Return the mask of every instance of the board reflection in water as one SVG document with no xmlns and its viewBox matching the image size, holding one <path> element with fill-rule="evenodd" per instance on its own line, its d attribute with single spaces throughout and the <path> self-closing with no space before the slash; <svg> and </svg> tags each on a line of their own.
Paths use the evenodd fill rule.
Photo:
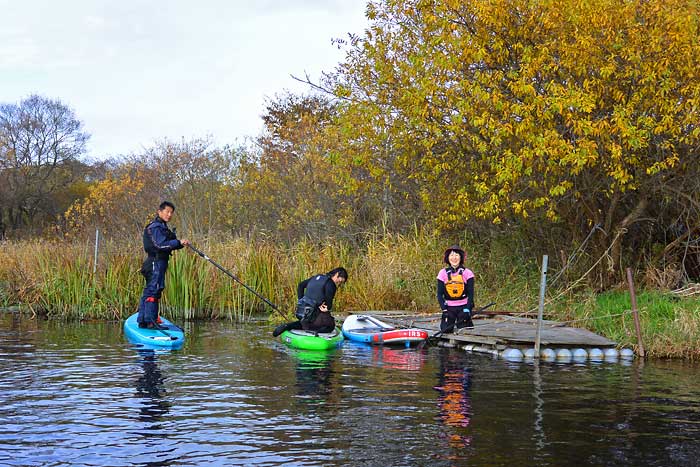
<svg viewBox="0 0 700 467">
<path fill-rule="evenodd" d="M 333 390 L 333 362 L 336 355 L 336 350 L 294 350 L 293 355 L 296 361 L 295 364 L 295 370 L 297 394 L 300 399 L 306 403 L 321 403 L 326 402 L 331 397 Z"/>
</svg>

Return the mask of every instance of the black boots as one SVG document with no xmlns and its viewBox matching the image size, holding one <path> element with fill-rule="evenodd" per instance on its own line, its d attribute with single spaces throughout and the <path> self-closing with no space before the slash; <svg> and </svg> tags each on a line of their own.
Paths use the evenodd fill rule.
<svg viewBox="0 0 700 467">
<path fill-rule="evenodd" d="M 283 332 L 288 330 L 291 323 L 283 323 L 275 328 L 272 334 L 275 338 L 276 337 L 283 333 Z"/>
<path fill-rule="evenodd" d="M 462 313 L 460 313 L 458 317 L 456 326 L 458 329 L 465 328 L 469 329 L 473 329 L 474 327 L 470 310 L 464 309 Z"/>
</svg>

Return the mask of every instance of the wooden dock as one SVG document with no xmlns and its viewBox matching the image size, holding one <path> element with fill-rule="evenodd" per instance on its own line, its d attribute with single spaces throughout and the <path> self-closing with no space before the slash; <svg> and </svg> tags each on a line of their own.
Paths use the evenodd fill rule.
<svg viewBox="0 0 700 467">
<path fill-rule="evenodd" d="M 453 333 L 446 333 L 440 336 L 440 345 L 451 347 L 459 347 L 467 350 L 497 354 L 509 349 L 518 349 L 523 351 L 534 348 L 537 326 L 537 319 L 500 315 L 476 315 L 473 320 L 474 329 L 460 329 Z M 540 335 L 540 349 L 549 348 L 554 350 L 567 349 L 571 350 L 580 349 L 587 351 L 598 349 L 602 351 L 615 348 L 617 343 L 585 329 L 570 327 L 560 322 L 543 320 Z M 366 311 L 361 313 L 371 315 L 396 327 L 413 327 L 423 329 L 433 335 L 439 331 L 440 315 L 419 315 L 404 311 Z"/>
</svg>

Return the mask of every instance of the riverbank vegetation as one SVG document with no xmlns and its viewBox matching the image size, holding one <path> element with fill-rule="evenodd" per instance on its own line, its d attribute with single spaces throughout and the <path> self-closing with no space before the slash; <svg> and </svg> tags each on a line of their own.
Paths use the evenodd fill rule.
<svg viewBox="0 0 700 467">
<path fill-rule="evenodd" d="M 279 312 L 266 305 L 252 293 L 189 250 L 178 251 L 172 259 L 163 301 L 163 312 L 175 320 L 208 319 L 246 320 L 263 318 L 275 322 L 291 318 L 296 296 L 296 283 L 314 273 L 327 271 L 340 264 L 347 266 L 351 276 L 337 297 L 337 312 L 396 309 L 414 311 L 418 314 L 439 314 L 434 296 L 435 280 L 445 245 L 441 235 L 417 233 L 410 235 L 389 234 L 369 240 L 364 248 L 358 250 L 341 241 L 319 245 L 304 241 L 290 248 L 279 244 L 252 242 L 239 238 L 223 243 L 204 242 L 197 246 L 247 285 L 277 306 Z M 94 244 L 90 242 L 21 241 L 3 243 L 4 259 L 0 264 L 0 307 L 21 304 L 22 311 L 61 320 L 123 320 L 136 310 L 143 283 L 140 273 L 139 238 L 129 242 L 104 241 L 99 251 L 97 264 L 94 263 Z M 469 265 L 477 274 L 477 307 L 495 301 L 493 309 L 532 316 L 537 311 L 540 276 L 538 258 L 523 261 L 521 256 L 495 241 L 488 245 L 476 243 L 472 238 L 461 238 L 462 244 L 468 245 Z M 621 288 L 597 294 L 566 279 L 562 271 L 549 270 L 552 284 L 547 290 L 545 318 L 588 329 L 606 336 L 627 347 L 637 347 L 636 335 L 628 290 Z M 646 353 L 650 356 L 699 359 L 700 300 L 681 297 L 667 291 L 650 289 L 639 292 L 637 299 Z M 648 285 L 643 277 L 638 285 Z"/>
<path fill-rule="evenodd" d="M 175 202 L 178 234 L 195 242 L 277 303 L 289 305 L 297 279 L 342 263 L 355 272 L 341 300 L 343 309 L 402 308 L 425 310 L 432 306 L 432 285 L 442 248 L 457 241 L 464 243 L 484 290 L 479 294 L 512 310 L 533 308 L 542 254 L 549 254 L 550 270 L 560 274 L 551 288 L 552 312 L 627 344 L 628 319 L 602 317 L 629 308 L 625 300 L 625 268 L 631 268 L 640 285 L 640 301 L 650 308 L 643 322 L 660 355 L 696 355 L 698 344 L 692 337 L 697 307 L 692 300 L 676 300 L 669 291 L 700 280 L 700 149 L 699 10 L 697 2 L 682 0 L 662 2 L 599 0 L 589 2 L 441 1 L 380 0 L 367 3 L 368 30 L 336 42 L 345 52 L 345 60 L 315 82 L 308 78 L 309 95 L 282 94 L 269 99 L 262 115 L 264 130 L 258 137 L 240 144 L 216 146 L 207 138 L 157 142 L 139 153 L 91 162 L 84 153 L 87 136 L 77 115 L 61 101 L 34 96 L 0 108 L 0 238 L 9 239 L 2 260 L 3 301 L 28 304 L 65 317 L 117 317 L 132 309 L 141 287 L 136 257 L 141 230 L 163 198 Z M 173 262 L 166 300 L 181 317 L 232 317 L 255 312 L 254 298 L 193 256 L 180 252 Z M 89 245 L 97 229 L 106 240 L 94 275 Z"/>
</svg>

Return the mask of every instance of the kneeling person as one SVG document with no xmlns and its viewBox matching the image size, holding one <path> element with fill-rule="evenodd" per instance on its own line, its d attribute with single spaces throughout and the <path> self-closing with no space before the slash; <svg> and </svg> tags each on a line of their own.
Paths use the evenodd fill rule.
<svg viewBox="0 0 700 467">
<path fill-rule="evenodd" d="M 299 283 L 297 290 L 298 301 L 296 315 L 299 320 L 291 323 L 286 323 L 279 326 L 273 331 L 273 336 L 277 336 L 286 330 L 301 329 L 308 331 L 324 333 L 332 332 L 335 328 L 335 320 L 331 313 L 334 298 L 338 287 L 347 281 L 349 275 L 344 267 L 338 267 L 325 274 L 315 275 Z"/>
</svg>

